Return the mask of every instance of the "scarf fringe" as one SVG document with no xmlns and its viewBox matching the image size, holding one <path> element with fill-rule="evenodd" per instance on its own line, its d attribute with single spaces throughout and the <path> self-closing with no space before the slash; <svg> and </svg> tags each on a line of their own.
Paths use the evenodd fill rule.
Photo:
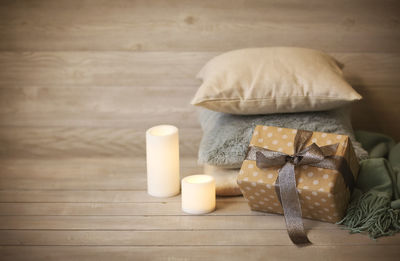
<svg viewBox="0 0 400 261">
<path fill-rule="evenodd" d="M 364 232 L 368 233 L 371 238 L 375 239 L 382 236 L 392 235 L 400 231 L 400 209 L 392 209 L 390 206 L 390 199 L 387 197 L 378 195 L 377 193 L 367 192 L 360 197 L 353 200 L 347 210 L 346 216 L 342 220 L 337 223 L 345 226 L 345 229 L 349 230 L 352 233 L 360 233 Z"/>
</svg>

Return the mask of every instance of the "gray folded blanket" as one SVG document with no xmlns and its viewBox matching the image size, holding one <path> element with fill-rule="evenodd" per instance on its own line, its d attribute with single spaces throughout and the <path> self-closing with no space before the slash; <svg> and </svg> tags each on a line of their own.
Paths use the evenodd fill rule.
<svg viewBox="0 0 400 261">
<path fill-rule="evenodd" d="M 244 160 L 254 127 L 257 125 L 264 125 L 315 131 L 348 135 L 352 142 L 356 154 L 359 159 L 364 159 L 368 157 L 368 154 L 355 139 L 350 119 L 350 110 L 348 107 L 335 110 L 318 112 L 287 113 L 283 114 L 257 115 L 235 115 L 212 111 L 205 109 L 199 109 L 199 119 L 203 132 L 203 136 L 200 144 L 199 153 L 199 164 L 207 164 L 221 167 L 232 168 L 239 168 Z"/>
</svg>

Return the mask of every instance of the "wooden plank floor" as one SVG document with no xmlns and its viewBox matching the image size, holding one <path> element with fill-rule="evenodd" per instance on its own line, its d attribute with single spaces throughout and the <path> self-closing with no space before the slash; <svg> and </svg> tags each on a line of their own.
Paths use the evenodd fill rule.
<svg viewBox="0 0 400 261">
<path fill-rule="evenodd" d="M 397 260 L 400 253 L 400 234 L 371 241 L 366 235 L 351 234 L 332 224 L 304 219 L 305 226 L 314 245 L 300 248 L 293 245 L 288 238 L 283 217 L 278 215 L 255 212 L 250 211 L 243 197 L 228 197 L 218 198 L 216 211 L 207 215 L 187 215 L 181 211 L 180 196 L 169 198 L 157 198 L 149 196 L 146 192 L 146 177 L 143 158 L 95 158 L 74 158 L 70 159 L 34 159 L 35 165 L 32 159 L 0 159 L 0 260 L 7 260 L 245 260 L 291 260 L 295 257 L 302 260 Z M 202 170 L 197 167 L 195 158 L 181 158 L 182 176 L 198 173 Z"/>
</svg>

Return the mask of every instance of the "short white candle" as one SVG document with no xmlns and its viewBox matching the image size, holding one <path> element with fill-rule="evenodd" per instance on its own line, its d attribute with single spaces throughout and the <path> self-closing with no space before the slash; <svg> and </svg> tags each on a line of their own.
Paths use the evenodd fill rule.
<svg viewBox="0 0 400 261">
<path fill-rule="evenodd" d="M 192 214 L 202 214 L 211 212 L 215 209 L 216 201 L 215 180 L 212 176 L 206 175 L 192 175 L 182 179 L 182 210 L 187 213 Z"/>
<path fill-rule="evenodd" d="M 180 190 L 180 180 L 179 157 L 179 143 L 178 128 L 171 125 L 160 125 L 148 129 L 146 133 L 146 149 L 147 171 L 147 188 L 148 194 L 157 197 L 170 197 L 179 194 Z"/>
</svg>

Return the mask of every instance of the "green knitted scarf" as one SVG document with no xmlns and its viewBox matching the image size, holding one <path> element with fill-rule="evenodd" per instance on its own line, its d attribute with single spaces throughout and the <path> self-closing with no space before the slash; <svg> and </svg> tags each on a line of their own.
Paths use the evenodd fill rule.
<svg viewBox="0 0 400 261">
<path fill-rule="evenodd" d="M 396 145 L 393 139 L 387 136 L 381 134 L 362 131 L 356 131 L 356 138 L 369 153 L 369 159 L 360 161 L 360 170 L 355 189 L 353 193 L 351 202 L 347 210 L 346 216 L 338 223 L 342 225 L 352 233 L 368 233 L 371 238 L 376 238 L 393 234 L 400 231 L 400 143 Z"/>
</svg>

